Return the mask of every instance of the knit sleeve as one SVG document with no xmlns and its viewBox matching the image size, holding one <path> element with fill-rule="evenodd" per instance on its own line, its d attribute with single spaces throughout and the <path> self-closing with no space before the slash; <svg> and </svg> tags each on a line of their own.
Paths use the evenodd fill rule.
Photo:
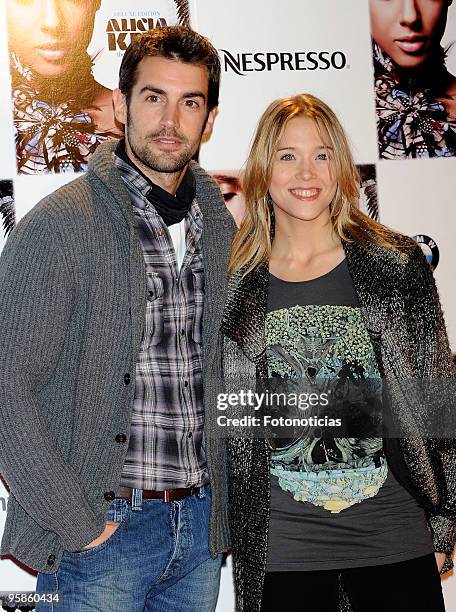
<svg viewBox="0 0 456 612">
<path fill-rule="evenodd" d="M 411 323 L 411 329 L 415 335 L 415 341 L 418 348 L 416 357 L 419 377 L 424 383 L 423 387 L 427 392 L 426 404 L 428 410 L 433 412 L 432 418 L 441 424 L 437 437 L 426 441 L 431 451 L 436 472 L 441 480 L 439 490 L 444 492 L 437 513 L 429 518 L 433 537 L 435 551 L 446 553 L 447 557 L 442 573 L 452 568 L 452 555 L 456 539 L 456 443 L 455 430 L 456 416 L 455 381 L 452 371 L 451 358 L 444 318 L 433 273 L 419 246 L 410 253 L 407 280 L 409 299 L 409 312 Z M 434 419 L 437 412 L 440 419 Z"/>
</svg>

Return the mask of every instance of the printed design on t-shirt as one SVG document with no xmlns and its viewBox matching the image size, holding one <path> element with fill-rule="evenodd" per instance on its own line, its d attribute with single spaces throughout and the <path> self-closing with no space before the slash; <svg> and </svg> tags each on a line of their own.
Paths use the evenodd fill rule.
<svg viewBox="0 0 456 612">
<path fill-rule="evenodd" d="M 302 410 L 295 406 L 278 406 L 277 411 L 287 416 L 341 418 L 343 428 L 328 428 L 311 425 L 299 428 L 290 439 L 278 440 L 278 449 L 272 453 L 272 474 L 278 477 L 281 488 L 291 493 L 295 500 L 314 504 L 336 513 L 377 494 L 387 475 L 387 468 L 380 431 L 382 412 L 382 386 L 372 346 L 359 308 L 333 305 L 315 306 L 297 306 L 273 311 L 268 314 L 266 322 L 270 391 L 294 396 L 304 392 L 328 393 L 329 406 L 309 406 Z"/>
</svg>

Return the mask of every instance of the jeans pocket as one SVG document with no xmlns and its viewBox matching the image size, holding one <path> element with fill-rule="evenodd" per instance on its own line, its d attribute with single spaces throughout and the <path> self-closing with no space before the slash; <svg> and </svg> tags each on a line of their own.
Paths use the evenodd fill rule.
<svg viewBox="0 0 456 612">
<path fill-rule="evenodd" d="M 57 573 L 47 574 L 38 573 L 35 591 L 39 597 L 35 610 L 37 612 L 54 612 L 54 610 L 61 609 L 58 605 L 58 600 L 60 599 L 58 591 L 58 584 Z"/>
<path fill-rule="evenodd" d="M 108 539 L 99 544 L 92 547 L 76 551 L 66 551 L 65 554 L 78 557 L 89 557 L 104 549 L 115 541 L 127 523 L 130 510 L 130 507 L 126 499 L 114 499 L 104 517 L 105 521 L 112 521 L 119 524 L 117 528 L 108 538 Z"/>
<path fill-rule="evenodd" d="M 163 318 L 163 303 L 164 287 L 162 278 L 156 273 L 150 271 L 147 275 L 147 299 L 145 325 L 143 340 L 143 348 L 159 344 L 162 340 L 164 323 Z"/>
</svg>

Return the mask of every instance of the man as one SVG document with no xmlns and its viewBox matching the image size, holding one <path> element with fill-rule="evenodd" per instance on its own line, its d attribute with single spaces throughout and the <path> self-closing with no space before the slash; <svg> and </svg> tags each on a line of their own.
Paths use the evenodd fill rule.
<svg viewBox="0 0 456 612">
<path fill-rule="evenodd" d="M 120 68 L 120 89 L 114 92 L 116 117 L 125 124 L 125 142 L 101 144 L 90 162 L 88 173 L 45 198 L 14 229 L 0 258 L 0 373 L 0 469 L 11 490 L 2 550 L 39 571 L 38 592 L 59 594 L 63 602 L 53 609 L 71 612 L 206 611 L 215 609 L 218 590 L 221 552 L 229 546 L 224 448 L 209 431 L 213 420 L 208 412 L 215 409 L 219 372 L 218 335 L 226 286 L 226 267 L 235 226 L 215 182 L 192 160 L 203 136 L 211 131 L 218 102 L 220 66 L 216 50 L 199 34 L 179 26 L 148 32 L 129 46 Z M 42 603 L 37 611 L 50 610 Z"/>
</svg>

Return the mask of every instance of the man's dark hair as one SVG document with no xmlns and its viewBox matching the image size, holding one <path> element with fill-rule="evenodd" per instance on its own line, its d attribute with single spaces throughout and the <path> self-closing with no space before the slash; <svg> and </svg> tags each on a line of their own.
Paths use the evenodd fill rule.
<svg viewBox="0 0 456 612">
<path fill-rule="evenodd" d="M 195 65 L 206 66 L 209 78 L 208 87 L 208 111 L 218 105 L 221 66 L 217 51 L 207 39 L 190 28 L 183 26 L 169 26 L 150 30 L 134 39 L 127 49 L 122 60 L 119 73 L 119 88 L 126 97 L 128 103 L 137 78 L 137 66 L 144 57 L 161 57 Z"/>
</svg>

